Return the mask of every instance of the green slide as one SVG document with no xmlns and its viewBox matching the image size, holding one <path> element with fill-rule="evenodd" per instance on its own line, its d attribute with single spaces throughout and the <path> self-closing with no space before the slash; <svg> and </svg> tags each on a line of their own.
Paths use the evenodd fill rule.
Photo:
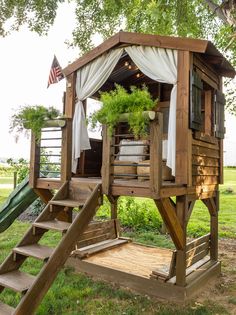
<svg viewBox="0 0 236 315">
<path fill-rule="evenodd" d="M 25 211 L 38 197 L 37 195 L 32 188 L 29 187 L 29 180 L 27 176 L 15 189 L 9 196 L 8 198 L 3 205 L 0 206 L 0 233 L 1 233 L 7 229 L 21 213 Z"/>
</svg>

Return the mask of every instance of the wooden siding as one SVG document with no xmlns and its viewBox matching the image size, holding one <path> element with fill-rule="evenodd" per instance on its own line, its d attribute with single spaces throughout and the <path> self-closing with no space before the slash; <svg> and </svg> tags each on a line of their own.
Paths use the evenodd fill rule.
<svg viewBox="0 0 236 315">
<path fill-rule="evenodd" d="M 220 150 L 219 141 L 216 142 L 216 144 L 209 143 L 202 140 L 193 139 L 192 142 L 192 180 L 193 186 L 211 185 L 215 191 L 214 185 L 220 184 L 220 177 L 219 179 L 220 169 Z"/>
</svg>

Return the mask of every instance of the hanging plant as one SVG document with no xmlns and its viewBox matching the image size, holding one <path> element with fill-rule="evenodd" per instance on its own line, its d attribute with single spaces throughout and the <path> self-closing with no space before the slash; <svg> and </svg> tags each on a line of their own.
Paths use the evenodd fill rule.
<svg viewBox="0 0 236 315">
<path fill-rule="evenodd" d="M 143 112 L 152 110 L 156 105 L 156 100 L 154 101 L 151 96 L 146 86 L 144 86 L 140 89 L 134 86 L 130 87 L 130 94 L 123 87 L 119 85 L 115 85 L 115 89 L 111 91 L 107 92 L 101 92 L 100 95 L 101 95 L 100 100 L 102 103 L 102 108 L 95 112 L 90 116 L 90 120 L 93 128 L 95 128 L 98 122 L 104 124 L 108 126 L 109 134 L 111 135 L 114 129 L 114 128 L 121 119 L 122 114 L 128 113 L 125 116 L 130 127 L 130 131 L 133 133 L 136 138 L 140 136 L 145 136 L 147 133 L 147 127 L 149 120 L 148 116 L 143 114 Z"/>
<path fill-rule="evenodd" d="M 52 119 L 57 119 L 60 114 L 59 110 L 51 106 L 52 107 L 47 108 L 41 105 L 37 105 L 33 106 L 26 106 L 22 107 L 11 117 L 10 132 L 15 132 L 17 136 L 16 136 L 18 139 L 18 134 L 23 132 L 27 129 L 31 129 L 34 134 L 36 138 L 36 142 L 40 140 L 41 130 L 45 125 L 45 121 Z"/>
</svg>

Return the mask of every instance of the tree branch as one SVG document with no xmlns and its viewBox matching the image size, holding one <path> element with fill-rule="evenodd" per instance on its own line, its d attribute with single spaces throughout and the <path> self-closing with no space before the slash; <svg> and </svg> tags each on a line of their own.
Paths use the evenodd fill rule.
<svg viewBox="0 0 236 315">
<path fill-rule="evenodd" d="M 226 16 L 225 15 L 222 9 L 221 4 L 220 6 L 213 1 L 211 0 L 204 0 L 204 1 L 208 6 L 210 10 L 214 13 L 225 23 L 229 24 L 229 23 Z"/>
</svg>

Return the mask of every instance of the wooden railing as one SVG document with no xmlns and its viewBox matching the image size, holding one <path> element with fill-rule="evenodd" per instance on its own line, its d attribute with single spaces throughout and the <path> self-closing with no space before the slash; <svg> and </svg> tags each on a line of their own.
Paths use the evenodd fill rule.
<svg viewBox="0 0 236 315">
<path fill-rule="evenodd" d="M 34 188 L 38 188 L 38 180 L 43 179 L 49 182 L 52 180 L 56 180 L 59 182 L 63 182 L 71 177 L 71 120 L 65 119 L 65 124 L 61 124 L 50 126 L 43 128 L 42 127 L 40 141 L 36 141 L 34 134 L 32 132 L 31 141 L 30 173 L 30 186 Z M 49 187 L 50 185 L 47 186 L 50 188 L 56 188 L 56 184 L 55 187 Z"/>
<path fill-rule="evenodd" d="M 120 133 L 119 129 L 110 136 L 106 126 L 103 127 L 103 155 L 102 178 L 103 193 L 109 194 L 111 186 L 117 178 L 124 180 L 136 179 L 144 177 L 149 183 L 150 190 L 153 197 L 158 197 L 162 183 L 162 147 L 163 125 L 163 114 L 159 112 L 156 112 L 149 124 L 149 132 L 143 143 L 121 143 L 120 141 L 124 139 L 129 140 L 134 139 L 134 135 L 130 133 Z M 148 148 L 147 152 L 137 153 L 132 153 L 124 154 L 119 151 L 122 146 L 132 147 L 145 146 Z M 126 170 L 133 166 L 138 167 L 150 168 L 149 174 L 141 175 L 130 173 Z M 151 161 L 149 165 L 140 159 L 140 162 L 134 163 L 128 160 L 133 157 L 143 157 Z M 127 157 L 127 162 L 119 162 L 118 158 L 121 157 Z M 117 167 L 122 167 L 124 171 L 117 173 Z"/>
</svg>

